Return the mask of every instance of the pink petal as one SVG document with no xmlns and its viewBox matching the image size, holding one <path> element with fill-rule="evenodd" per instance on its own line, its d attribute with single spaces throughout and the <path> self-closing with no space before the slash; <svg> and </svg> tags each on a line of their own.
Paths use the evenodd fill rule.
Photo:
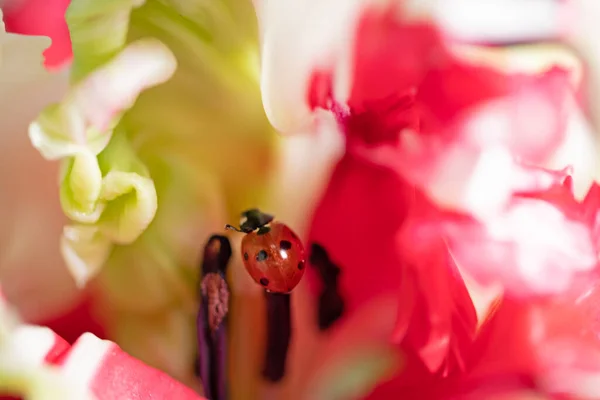
<svg viewBox="0 0 600 400">
<path fill-rule="evenodd" d="M 500 206 L 511 194 L 515 171 L 514 157 L 532 164 L 547 160 L 563 144 L 569 108 L 567 104 L 573 94 L 568 71 L 555 67 L 540 75 L 508 74 L 484 65 L 476 65 L 451 52 L 449 39 L 443 36 L 433 24 L 426 22 L 411 22 L 394 6 L 368 9 L 363 12 L 357 28 L 354 46 L 351 89 L 347 104 L 338 105 L 333 88 L 336 77 L 331 70 L 315 69 L 307 99 L 311 107 L 324 107 L 336 113 L 344 127 L 348 150 L 377 164 L 394 170 L 421 188 L 440 204 L 460 209 Z M 487 183 L 486 188 L 481 188 L 482 181 Z"/>
<path fill-rule="evenodd" d="M 468 215 L 445 211 L 427 210 L 413 215 L 403 234 L 405 250 L 416 260 L 435 248 L 438 232 L 442 232 L 453 255 L 461 267 L 482 284 L 501 283 L 511 296 L 545 295 L 566 292 L 581 277 L 595 272 L 598 262 L 596 243 L 597 234 L 585 213 L 584 205 L 574 199 L 569 178 L 562 183 L 554 185 L 545 190 L 515 194 L 504 208 L 497 213 L 489 214 L 478 219 Z M 559 183 L 562 178 L 559 172 L 555 178 L 543 171 L 532 170 L 537 176 L 530 177 L 532 186 L 541 188 L 555 180 Z M 420 240 L 420 249 L 413 244 Z"/>
<path fill-rule="evenodd" d="M 394 294 L 399 296 L 399 310 L 393 340 L 406 350 L 414 354 L 415 369 L 423 371 L 418 375 L 427 375 L 442 370 L 446 372 L 461 368 L 463 350 L 472 340 L 477 322 L 473 304 L 444 244 L 440 242 L 440 247 L 429 251 L 430 257 L 409 258 L 404 248 L 400 247 L 396 239 L 406 218 L 406 212 L 412 207 L 418 206 L 424 199 L 415 199 L 415 192 L 393 172 L 372 164 L 348 153 L 337 165 L 327 189 L 315 213 L 308 243 L 317 242 L 326 249 L 332 261 L 341 269 L 340 278 L 341 294 L 345 304 L 345 316 L 349 317 L 365 303 L 382 294 Z M 316 287 L 316 279 L 309 269 L 309 275 Z"/>
<path fill-rule="evenodd" d="M 597 398 L 600 394 L 600 385 L 588 384 L 591 376 L 597 382 L 600 371 L 599 353 L 600 349 L 600 341 L 597 336 L 588 330 L 590 319 L 579 305 L 567 299 L 563 298 L 550 301 L 527 302 L 505 301 L 483 329 L 476 345 L 473 349 L 473 371 L 470 378 L 494 375 L 500 373 L 521 373 L 535 378 L 538 388 L 550 394 L 569 394 L 576 398 Z"/>
<path fill-rule="evenodd" d="M 416 353 L 431 373 L 439 372 L 443 375 L 462 370 L 465 366 L 463 355 L 473 341 L 477 324 L 477 318 L 471 298 L 442 237 L 430 237 L 427 243 L 427 251 L 420 251 L 421 242 L 419 237 L 407 238 L 399 234 L 399 246 L 404 250 L 405 262 L 403 266 L 404 275 L 400 289 L 399 311 L 394 338 L 405 348 Z M 423 198 L 415 207 L 427 207 Z M 410 225 L 413 221 L 409 220 L 405 223 Z M 405 242 L 410 240 L 410 246 Z"/>
<path fill-rule="evenodd" d="M 114 343 L 100 339 L 91 334 L 84 334 L 75 343 L 59 364 L 64 374 L 75 381 L 86 383 L 98 400 L 133 398 L 160 398 L 189 399 L 203 399 L 197 393 L 160 371 L 144 364 L 140 361 L 126 354 Z"/>
</svg>

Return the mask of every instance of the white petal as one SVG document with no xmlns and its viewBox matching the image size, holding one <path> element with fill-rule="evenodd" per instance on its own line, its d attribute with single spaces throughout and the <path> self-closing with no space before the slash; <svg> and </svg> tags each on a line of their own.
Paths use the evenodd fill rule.
<svg viewBox="0 0 600 400">
<path fill-rule="evenodd" d="M 579 107 L 570 102 L 569 107 L 570 109 L 565 139 L 559 148 L 545 166 L 549 168 L 557 169 L 561 169 L 567 166 L 572 166 L 573 170 L 573 184 L 575 195 L 581 199 L 585 196 L 594 180 L 598 177 L 598 144 L 591 127 Z"/>
<path fill-rule="evenodd" d="M 262 66 L 261 87 L 264 105 L 268 118 L 277 129 L 286 133 L 299 131 L 307 127 L 312 121 L 313 116 L 307 104 L 308 87 L 311 76 L 316 70 L 334 70 L 336 99 L 343 101 L 349 91 L 351 68 L 350 62 L 356 25 L 362 11 L 377 0 L 262 0 L 256 3 L 262 39 Z"/>
<path fill-rule="evenodd" d="M 580 51 L 586 64 L 588 76 L 587 75 L 588 93 L 588 104 L 590 108 L 592 122 L 596 131 L 600 130 L 600 50 L 597 43 L 597 39 L 600 34 L 600 1 L 594 0 L 571 0 L 565 4 L 571 7 L 570 12 L 571 19 L 566 27 L 569 41 L 573 45 Z"/>
<path fill-rule="evenodd" d="M 556 37 L 560 34 L 562 13 L 565 9 L 558 1 L 538 0 L 443 0 L 438 2 L 435 14 L 437 19 L 441 26 L 455 37 L 464 40 L 478 42 L 521 42 Z"/>
</svg>

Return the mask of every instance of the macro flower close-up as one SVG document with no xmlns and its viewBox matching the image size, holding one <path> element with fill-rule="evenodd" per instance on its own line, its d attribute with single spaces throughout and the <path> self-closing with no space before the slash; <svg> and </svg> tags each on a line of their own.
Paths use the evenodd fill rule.
<svg viewBox="0 0 600 400">
<path fill-rule="evenodd" d="M 0 397 L 32 399 L 207 399 L 211 400 L 476 399 L 600 399 L 600 193 L 598 159 L 600 53 L 594 44 L 600 10 L 595 0 L 12 0 L 0 2 L 0 100 L 2 116 L 0 194 Z"/>
</svg>

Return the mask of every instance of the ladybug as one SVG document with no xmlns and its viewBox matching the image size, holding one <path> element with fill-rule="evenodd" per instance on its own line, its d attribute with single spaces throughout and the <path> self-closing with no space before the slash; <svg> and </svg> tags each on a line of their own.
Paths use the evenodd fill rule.
<svg viewBox="0 0 600 400">
<path fill-rule="evenodd" d="M 257 209 L 251 209 L 242 213 L 242 219 L 239 229 L 231 225 L 226 225 L 226 229 L 246 233 L 242 241 L 241 250 L 243 262 L 246 269 L 255 282 L 264 287 L 268 292 L 277 293 L 289 293 L 295 288 L 304 275 L 306 262 L 304 246 L 296 234 L 285 224 L 274 220 L 274 216 L 263 213 Z"/>
</svg>

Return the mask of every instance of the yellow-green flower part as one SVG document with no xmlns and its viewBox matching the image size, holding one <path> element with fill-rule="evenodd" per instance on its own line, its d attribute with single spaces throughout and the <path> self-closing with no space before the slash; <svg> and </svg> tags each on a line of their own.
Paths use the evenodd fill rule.
<svg viewBox="0 0 600 400">
<path fill-rule="evenodd" d="M 241 210 L 263 204 L 278 161 L 279 144 L 263 110 L 259 87 L 258 33 L 252 2 L 241 0 L 72 0 L 66 16 L 73 44 L 72 87 L 62 102 L 48 106 L 30 127 L 30 140 L 46 159 L 61 159 L 60 193 L 61 205 L 71 222 L 64 230 L 60 249 L 77 282 L 93 291 L 97 311 L 107 327 L 109 336 L 131 354 L 189 384 L 195 381 L 192 373 L 195 356 L 195 313 L 198 299 L 197 281 L 201 250 L 209 233 L 222 231 L 225 222 L 237 222 Z M 246 353 L 236 350 L 237 360 L 231 371 L 240 390 L 232 389 L 233 398 L 247 398 L 258 371 L 256 352 Z M 239 315 L 261 303 L 259 295 L 248 301 L 234 295 L 233 314 Z M 239 340 L 256 340 L 259 331 Z M 231 343 L 236 349 L 253 347 Z"/>
</svg>

